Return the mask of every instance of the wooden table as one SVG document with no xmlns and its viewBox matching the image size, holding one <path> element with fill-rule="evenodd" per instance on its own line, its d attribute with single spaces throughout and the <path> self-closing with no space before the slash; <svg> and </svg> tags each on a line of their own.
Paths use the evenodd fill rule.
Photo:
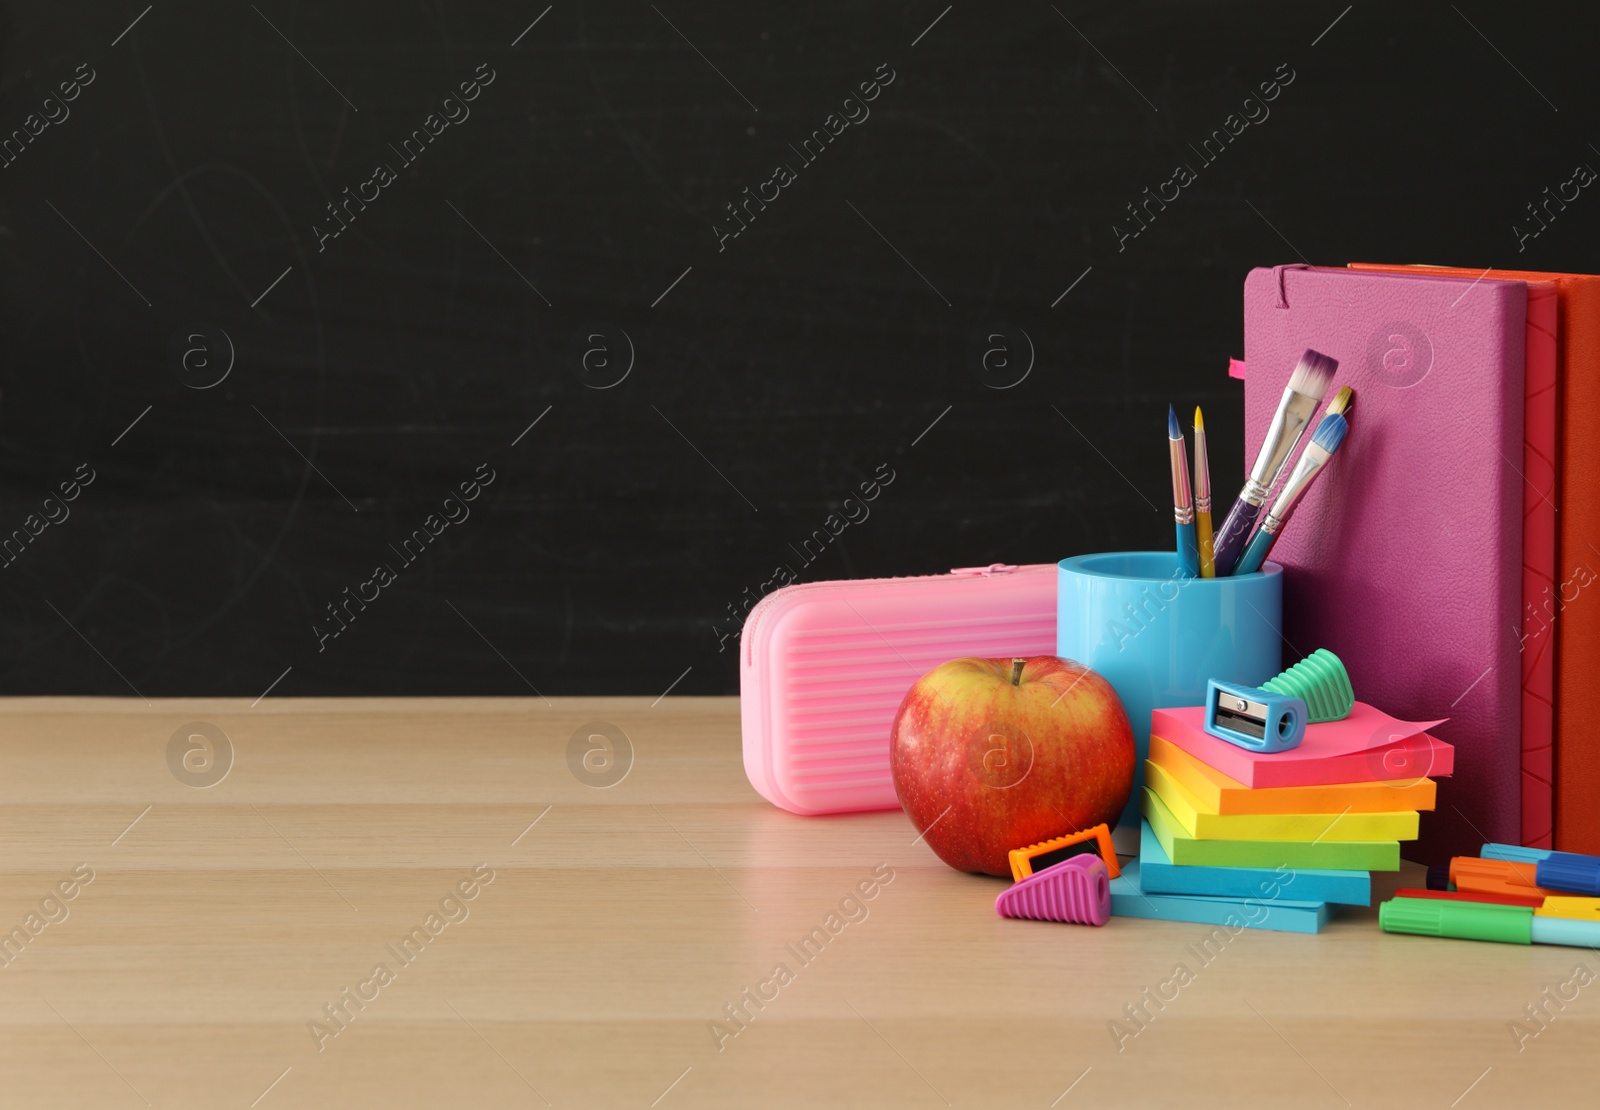
<svg viewBox="0 0 1600 1110">
<path fill-rule="evenodd" d="M 262 701 L 26 699 L 7 702 L 0 720 L 0 929 L 11 931 L 0 976 L 0 1105 L 23 1107 L 553 1106 L 557 1107 L 950 1106 L 1460 1106 L 1592 1104 L 1600 1056 L 1600 958 L 1593 950 L 1479 944 L 1384 935 L 1370 910 L 1344 910 L 1321 936 L 1244 932 L 1205 964 L 1195 956 L 1206 927 L 1115 918 L 1105 929 L 1000 920 L 991 908 L 1002 883 L 947 870 L 898 812 L 803 820 L 764 804 L 744 781 L 735 699 L 267 700 Z M 622 729 L 633 749 L 626 778 L 602 787 L 623 768 L 625 748 L 569 763 L 569 738 L 595 722 Z M 1182 964 L 1193 978 L 1132 1037 L 1112 1029 Z M 196 722 L 220 728 L 233 749 L 225 777 L 227 758 L 190 740 Z M 1544 1005 L 1543 1031 L 1526 1016 L 1528 1005 Z"/>
</svg>

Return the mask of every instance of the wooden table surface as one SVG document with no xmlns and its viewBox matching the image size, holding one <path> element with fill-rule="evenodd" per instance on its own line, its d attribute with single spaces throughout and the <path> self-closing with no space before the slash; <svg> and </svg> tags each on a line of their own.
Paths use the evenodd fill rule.
<svg viewBox="0 0 1600 1110">
<path fill-rule="evenodd" d="M 268 700 L 16 700 L 0 709 L 0 959 L 0 1105 L 8 1107 L 754 1107 L 1435 1106 L 1592 1105 L 1600 1059 L 1600 965 L 1596 952 L 1385 936 L 1370 910 L 1345 909 L 1321 936 L 1245 932 L 1203 962 L 1204 926 L 1116 918 L 1102 929 L 998 919 L 991 908 L 1002 882 L 953 872 L 938 861 L 899 812 L 806 820 L 766 805 L 743 778 L 735 699 Z M 620 728 L 633 752 L 625 778 L 626 748 L 569 760 L 569 738 L 596 723 Z M 1125 1009 L 1163 991 L 1170 996 L 1135 1035 Z M 188 740 L 200 723 L 222 730 L 232 754 Z M 798 944 L 819 926 L 828 943 Z M 1189 981 L 1171 998 L 1178 966 Z"/>
</svg>

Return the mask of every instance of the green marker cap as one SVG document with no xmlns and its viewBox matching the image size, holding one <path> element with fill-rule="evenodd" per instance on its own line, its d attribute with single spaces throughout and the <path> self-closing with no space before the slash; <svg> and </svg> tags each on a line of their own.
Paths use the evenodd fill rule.
<svg viewBox="0 0 1600 1110">
<path fill-rule="evenodd" d="M 1379 911 L 1381 929 L 1387 932 L 1522 944 L 1531 944 L 1533 908 L 1452 900 L 1399 897 L 1381 904 Z"/>
</svg>

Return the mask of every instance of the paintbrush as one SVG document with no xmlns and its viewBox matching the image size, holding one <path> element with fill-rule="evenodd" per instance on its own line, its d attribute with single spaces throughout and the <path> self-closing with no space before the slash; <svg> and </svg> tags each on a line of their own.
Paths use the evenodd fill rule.
<svg viewBox="0 0 1600 1110">
<path fill-rule="evenodd" d="M 1194 456 L 1194 497 L 1199 568 L 1201 577 L 1210 578 L 1215 576 L 1209 467 L 1206 437 L 1201 409 L 1197 405 L 1194 420 L 1195 439 Z"/>
<path fill-rule="evenodd" d="M 1172 477 L 1177 547 L 1181 575 L 1185 578 L 1199 577 L 1200 570 L 1195 530 L 1195 512 L 1192 500 L 1187 457 L 1183 434 L 1173 408 L 1169 403 L 1168 437 Z"/>
<path fill-rule="evenodd" d="M 1342 444 L 1348 430 L 1348 423 L 1343 415 L 1333 413 L 1324 416 L 1278 497 L 1237 562 L 1236 573 L 1245 574 L 1259 570 L 1288 519 L 1319 473 L 1323 470 Z"/>
<path fill-rule="evenodd" d="M 1308 429 L 1338 364 L 1335 359 L 1309 349 L 1304 352 L 1292 373 L 1277 410 L 1264 438 L 1250 475 L 1215 538 L 1214 553 L 1215 574 L 1220 577 L 1231 574 L 1256 522 L 1259 513 L 1298 445 Z"/>
</svg>

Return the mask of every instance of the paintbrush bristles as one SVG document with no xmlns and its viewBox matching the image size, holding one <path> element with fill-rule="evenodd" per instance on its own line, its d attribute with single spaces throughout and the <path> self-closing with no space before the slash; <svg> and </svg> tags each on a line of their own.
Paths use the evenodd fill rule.
<svg viewBox="0 0 1600 1110">
<path fill-rule="evenodd" d="M 1293 392 L 1321 399 L 1339 366 L 1337 360 L 1308 348 L 1302 355 L 1289 379 L 1288 388 Z"/>
<path fill-rule="evenodd" d="M 1348 423 L 1343 415 L 1334 413 L 1325 416 L 1315 431 L 1312 439 L 1312 443 L 1330 454 L 1337 451 L 1348 430 Z"/>
<path fill-rule="evenodd" d="M 1177 440 L 1182 438 L 1182 434 L 1181 427 L 1177 419 L 1172 405 L 1169 403 L 1169 410 L 1168 433 L 1170 440 Z"/>
<path fill-rule="evenodd" d="M 1345 416 L 1348 421 L 1355 398 L 1353 389 L 1347 385 L 1340 387 L 1334 397 L 1325 410 L 1326 414 L 1337 414 Z"/>
</svg>

